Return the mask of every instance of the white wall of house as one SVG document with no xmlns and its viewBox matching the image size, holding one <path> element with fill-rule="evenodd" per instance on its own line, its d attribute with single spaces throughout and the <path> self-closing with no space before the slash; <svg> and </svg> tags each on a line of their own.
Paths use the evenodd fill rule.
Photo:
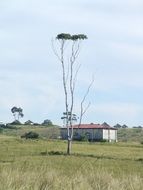
<svg viewBox="0 0 143 190">
<path fill-rule="evenodd" d="M 109 142 L 113 141 L 117 141 L 117 130 L 107 129 L 103 129 L 103 139 L 105 139 L 109 141 Z"/>
</svg>

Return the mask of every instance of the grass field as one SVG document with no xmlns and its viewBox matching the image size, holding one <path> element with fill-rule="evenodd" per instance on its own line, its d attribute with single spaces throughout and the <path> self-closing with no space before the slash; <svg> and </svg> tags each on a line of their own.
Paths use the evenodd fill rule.
<svg viewBox="0 0 143 190">
<path fill-rule="evenodd" d="M 127 129 L 122 128 L 120 129 L 118 129 L 118 140 L 121 141 L 128 142 L 128 141 L 132 142 L 130 141 L 139 142 L 143 142 L 143 128 L 125 128 Z"/>
<path fill-rule="evenodd" d="M 59 140 L 48 140 L 44 139 L 36 140 L 24 140 L 17 136 L 8 136 L 1 134 L 0 137 L 0 190 L 65 190 L 93 190 L 91 189 L 100 190 L 142 190 L 143 186 L 143 144 L 136 142 L 122 142 L 113 144 L 111 143 L 102 143 L 74 142 L 73 147 L 72 156 L 65 156 L 66 148 L 66 142 Z"/>
</svg>

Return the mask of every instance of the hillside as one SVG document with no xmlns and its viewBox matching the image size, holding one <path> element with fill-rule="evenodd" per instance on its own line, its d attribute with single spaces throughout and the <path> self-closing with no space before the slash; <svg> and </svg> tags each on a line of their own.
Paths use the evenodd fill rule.
<svg viewBox="0 0 143 190">
<path fill-rule="evenodd" d="M 1 133 L 5 135 L 20 136 L 26 133 L 31 131 L 34 132 L 38 133 L 41 138 L 54 139 L 59 138 L 60 136 L 60 131 L 58 126 L 53 125 L 45 126 L 39 125 L 35 126 L 31 125 L 12 125 L 11 127 L 3 129 L 0 128 L 1 129 L 0 132 Z M 121 142 L 143 142 L 143 128 L 122 128 L 118 129 L 118 141 Z"/>
<path fill-rule="evenodd" d="M 50 138 L 54 139 L 59 137 L 60 135 L 59 127 L 54 125 L 45 126 L 39 125 L 35 126 L 31 125 L 10 125 L 9 128 L 7 128 L 1 129 L 1 133 L 5 135 L 12 136 L 17 136 L 19 137 L 30 131 L 35 132 L 39 134 L 40 138 L 45 138 L 50 139 Z"/>
<path fill-rule="evenodd" d="M 118 129 L 118 141 L 126 142 L 129 141 L 139 142 L 143 142 L 143 128 L 124 128 L 126 129 L 120 128 L 122 129 Z"/>
</svg>

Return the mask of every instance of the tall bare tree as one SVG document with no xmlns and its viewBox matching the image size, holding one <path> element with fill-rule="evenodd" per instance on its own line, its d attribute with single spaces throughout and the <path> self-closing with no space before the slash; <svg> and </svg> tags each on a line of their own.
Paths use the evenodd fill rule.
<svg viewBox="0 0 143 190">
<path fill-rule="evenodd" d="M 73 121 L 75 118 L 75 114 L 73 113 L 74 107 L 74 97 L 77 78 L 78 73 L 80 68 L 80 64 L 76 63 L 80 50 L 81 41 L 87 39 L 87 36 L 83 34 L 73 35 L 65 33 L 62 33 L 57 35 L 56 40 L 58 40 L 59 44 L 59 51 L 56 50 L 54 45 L 53 44 L 53 49 L 61 64 L 62 68 L 62 75 L 65 99 L 65 110 L 64 115 L 65 123 L 67 130 L 67 139 L 68 143 L 67 150 L 67 154 L 71 154 L 71 148 L 73 136 Z M 88 89 L 81 102 L 81 108 L 80 119 L 80 123 L 83 116 L 89 106 L 89 104 L 84 111 L 83 106 L 83 104 L 85 100 L 90 88 L 92 84 L 93 83 L 91 83 L 88 88 Z M 68 49 L 68 60 L 66 60 L 67 51 L 68 45 L 70 45 L 70 49 Z"/>
</svg>

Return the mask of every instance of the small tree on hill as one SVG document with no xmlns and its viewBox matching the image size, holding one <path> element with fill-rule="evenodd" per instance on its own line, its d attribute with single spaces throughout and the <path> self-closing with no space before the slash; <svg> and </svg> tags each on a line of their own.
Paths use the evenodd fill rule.
<svg viewBox="0 0 143 190">
<path fill-rule="evenodd" d="M 24 117 L 23 110 L 23 109 L 19 107 L 20 108 L 18 108 L 14 106 L 11 110 L 12 113 L 14 117 L 14 119 L 19 121 L 20 117 Z"/>
<path fill-rule="evenodd" d="M 48 119 L 44 120 L 45 121 L 41 124 L 44 125 L 49 126 L 53 125 L 52 121 Z"/>
</svg>

